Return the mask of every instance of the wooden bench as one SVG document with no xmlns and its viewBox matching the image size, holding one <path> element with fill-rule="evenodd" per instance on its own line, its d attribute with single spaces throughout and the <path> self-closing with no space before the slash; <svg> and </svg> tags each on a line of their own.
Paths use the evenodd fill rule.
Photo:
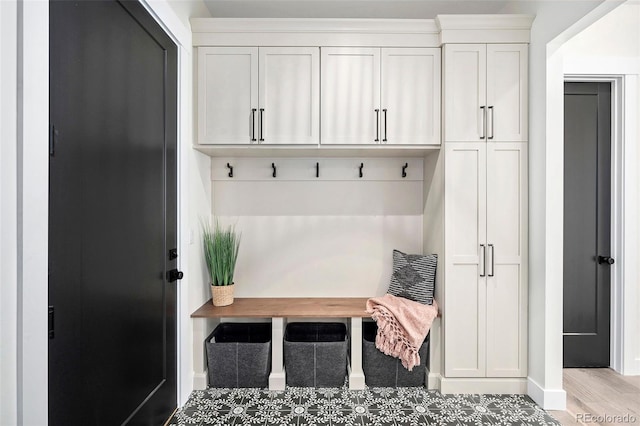
<svg viewBox="0 0 640 426">
<path fill-rule="evenodd" d="M 197 309 L 191 316 L 194 320 L 194 370 L 195 374 L 194 389 L 204 389 L 207 385 L 206 359 L 203 342 L 213 327 L 223 319 L 240 318 L 264 318 L 271 319 L 272 329 L 272 369 L 269 381 L 269 390 L 283 390 L 285 386 L 285 377 L 283 357 L 283 345 L 285 318 L 350 318 L 351 359 L 349 373 L 349 389 L 364 389 L 365 383 L 362 368 L 362 318 L 370 317 L 365 308 L 367 298 L 236 298 L 233 304 L 225 307 L 215 307 L 210 300 Z"/>
</svg>

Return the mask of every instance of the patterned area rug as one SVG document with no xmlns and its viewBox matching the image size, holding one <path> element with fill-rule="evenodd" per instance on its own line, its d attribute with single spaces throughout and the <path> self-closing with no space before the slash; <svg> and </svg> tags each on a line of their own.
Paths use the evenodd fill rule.
<svg viewBox="0 0 640 426">
<path fill-rule="evenodd" d="M 431 391 L 424 388 L 372 388 L 354 391 L 343 388 L 316 389 L 312 388 L 288 388 L 284 391 L 270 391 L 262 389 L 210 389 L 193 392 L 185 406 L 178 410 L 168 425 L 219 425 L 236 426 L 240 425 L 309 426 L 356 426 L 481 425 L 556 425 L 560 424 L 525 395 L 443 395 L 437 391 Z"/>
</svg>

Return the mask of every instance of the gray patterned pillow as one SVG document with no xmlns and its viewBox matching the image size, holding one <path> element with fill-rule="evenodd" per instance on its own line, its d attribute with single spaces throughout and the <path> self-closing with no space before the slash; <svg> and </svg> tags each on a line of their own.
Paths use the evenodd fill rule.
<svg viewBox="0 0 640 426">
<path fill-rule="evenodd" d="M 434 287 L 437 262 L 437 254 L 425 255 L 418 255 L 406 254 L 394 249 L 393 254 L 393 270 L 388 293 L 393 295 L 429 305 L 433 304 Z"/>
</svg>

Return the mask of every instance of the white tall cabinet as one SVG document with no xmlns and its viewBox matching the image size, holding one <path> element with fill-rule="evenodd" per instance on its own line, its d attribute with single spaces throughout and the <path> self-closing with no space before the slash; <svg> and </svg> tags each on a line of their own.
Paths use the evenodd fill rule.
<svg viewBox="0 0 640 426">
<path fill-rule="evenodd" d="M 443 45 L 444 57 L 443 79 L 444 89 L 444 303 L 443 327 L 444 345 L 442 391 L 464 391 L 471 386 L 483 391 L 522 392 L 526 389 L 527 363 L 527 228 L 527 138 L 528 48 L 526 43 L 488 44 L 452 43 Z"/>
<path fill-rule="evenodd" d="M 440 49 L 428 48 L 358 48 L 328 47 L 322 49 L 322 91 L 321 108 L 322 144 L 345 144 L 364 145 L 373 144 L 418 145 L 440 145 L 440 106 L 441 68 Z"/>
<path fill-rule="evenodd" d="M 319 47 L 199 47 L 198 52 L 198 143 L 203 144 L 317 144 L 319 140 Z"/>
</svg>

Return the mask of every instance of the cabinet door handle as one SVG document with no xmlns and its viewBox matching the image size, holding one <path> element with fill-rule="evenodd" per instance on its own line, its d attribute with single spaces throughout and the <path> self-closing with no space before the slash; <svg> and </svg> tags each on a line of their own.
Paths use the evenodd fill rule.
<svg viewBox="0 0 640 426">
<path fill-rule="evenodd" d="M 486 111 L 485 106 L 480 106 L 481 112 L 481 132 L 480 139 L 485 139 L 485 129 L 486 115 Z"/>
<path fill-rule="evenodd" d="M 260 142 L 264 141 L 263 134 L 263 118 L 264 108 L 260 108 L 259 125 L 259 133 L 260 131 L 259 138 L 259 142 Z"/>
<path fill-rule="evenodd" d="M 254 108 L 251 109 L 252 121 L 251 140 L 251 142 L 255 142 L 256 141 L 255 134 L 255 117 L 256 109 Z"/>
<path fill-rule="evenodd" d="M 377 142 L 379 142 L 379 109 L 375 109 L 376 117 L 376 137 L 374 141 Z"/>
<path fill-rule="evenodd" d="M 387 143 L 387 109 L 383 109 L 384 117 L 384 133 L 383 142 Z"/>
<path fill-rule="evenodd" d="M 494 261 L 495 257 L 494 250 L 494 245 L 492 244 L 488 244 L 488 246 L 490 250 L 491 262 L 490 261 L 491 266 L 491 270 L 489 274 L 488 275 L 489 277 L 493 277 L 494 275 L 494 268 L 495 266 Z"/>
<path fill-rule="evenodd" d="M 489 113 L 488 126 L 488 133 L 490 135 L 486 138 L 490 139 L 494 139 L 494 121 L 493 119 L 494 115 L 493 106 L 488 106 L 487 108 Z"/>
<path fill-rule="evenodd" d="M 480 248 L 480 253 L 481 257 L 480 262 L 480 268 L 481 270 L 480 277 L 485 277 L 486 275 L 486 258 L 485 245 L 481 243 Z"/>
</svg>

